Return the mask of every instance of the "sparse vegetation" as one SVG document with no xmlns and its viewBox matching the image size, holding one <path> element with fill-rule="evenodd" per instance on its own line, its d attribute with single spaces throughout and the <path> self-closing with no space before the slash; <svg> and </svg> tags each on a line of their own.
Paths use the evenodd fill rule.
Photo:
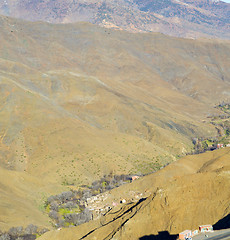
<svg viewBox="0 0 230 240">
<path fill-rule="evenodd" d="M 8 232 L 1 232 L 0 230 L 0 240 L 33 240 L 40 236 L 46 232 L 50 230 L 46 228 L 42 228 L 40 229 L 35 225 L 31 224 L 24 228 L 21 226 L 9 228 Z"/>
<path fill-rule="evenodd" d="M 199 125 L 204 111 L 212 113 L 211 105 L 200 104 L 200 95 L 210 103 L 214 99 L 221 99 L 226 95 L 223 90 L 228 85 L 216 73 L 215 66 L 219 66 L 226 79 L 228 66 L 225 54 L 229 54 L 229 48 L 226 44 L 200 42 L 194 45 L 191 41 L 177 40 L 156 34 L 144 35 L 124 33 L 110 30 L 113 42 L 112 46 L 110 37 L 105 37 L 104 30 L 87 24 L 60 26 L 37 24 L 2 17 L 1 38 L 2 46 L 8 46 L 2 49 L 1 60 L 1 147 L 1 180 L 0 184 L 4 189 L 0 202 L 0 219 L 4 219 L 1 225 L 11 224 L 17 222 L 20 226 L 21 216 L 29 216 L 22 224 L 34 223 L 48 226 L 50 220 L 48 214 L 53 220 L 53 224 L 68 226 L 76 225 L 90 218 L 83 200 L 129 182 L 128 178 L 119 176 L 102 176 L 112 169 L 118 174 L 146 174 L 160 169 L 163 165 L 176 159 L 182 151 L 185 152 L 192 147 L 191 137 L 212 134 L 214 128 L 208 124 Z M 65 194 L 45 205 L 41 199 L 41 191 L 49 195 L 62 192 L 68 187 L 72 189 L 83 184 L 89 184 L 96 179 L 100 179 L 89 186 L 82 187 L 72 195 Z M 213 120 L 214 124 L 225 124 L 226 118 L 222 116 Z M 206 148 L 212 143 L 208 141 L 201 144 L 201 149 Z M 14 34 L 9 35 L 8 30 L 14 25 Z M 27 40 L 27 49 L 23 48 L 22 39 Z M 194 86 L 189 91 L 187 87 L 188 81 Z M 205 87 L 209 85 L 209 91 L 203 91 Z M 227 127 L 224 133 L 229 136 Z M 51 35 L 53 44 L 49 45 Z M 107 51 L 105 47 L 109 49 L 113 48 L 113 51 Z M 219 51 L 210 51 L 214 47 Z M 227 106 L 224 111 L 229 111 Z"/>
<path fill-rule="evenodd" d="M 194 147 L 194 151 L 191 153 L 196 154 L 203 153 L 203 152 L 217 149 L 221 147 L 227 147 L 230 142 L 230 120 L 229 122 L 230 114 L 230 105 L 229 103 L 225 103 L 223 102 L 216 107 L 224 113 L 220 115 L 210 116 L 208 117 L 211 118 L 210 123 L 214 125 L 216 128 L 218 134 L 216 137 L 204 138 L 194 138 L 193 141 Z"/>
<path fill-rule="evenodd" d="M 92 212 L 86 207 L 86 203 L 87 199 L 91 197 L 120 186 L 131 181 L 131 176 L 127 175 L 113 175 L 111 172 L 109 175 L 105 175 L 99 180 L 93 182 L 91 186 L 81 186 L 80 190 L 76 191 L 72 191 L 62 192 L 61 194 L 55 195 L 50 196 L 45 203 L 44 207 L 50 218 L 54 221 L 54 225 L 57 227 L 63 227 L 76 226 L 88 221 L 92 219 Z"/>
</svg>

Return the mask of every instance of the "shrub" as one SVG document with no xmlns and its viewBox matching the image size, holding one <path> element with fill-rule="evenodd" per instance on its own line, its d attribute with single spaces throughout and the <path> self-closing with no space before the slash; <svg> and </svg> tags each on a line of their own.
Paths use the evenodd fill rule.
<svg viewBox="0 0 230 240">
<path fill-rule="evenodd" d="M 110 190 L 114 188 L 114 185 L 110 184 L 108 184 L 105 188 L 106 190 Z"/>
<path fill-rule="evenodd" d="M 17 227 L 14 227 L 10 228 L 8 232 L 9 234 L 10 235 L 14 237 L 19 236 L 23 234 L 23 227 L 21 226 Z"/>
<path fill-rule="evenodd" d="M 79 214 L 80 216 L 80 220 L 84 222 L 88 222 L 88 221 L 92 220 L 92 212 L 87 208 L 86 208 Z"/>
<path fill-rule="evenodd" d="M 67 202 L 65 201 L 71 200 L 72 197 L 73 199 L 74 195 L 72 191 L 66 191 L 68 192 L 64 192 L 59 195 L 57 196 L 59 196 L 59 200 L 62 202 Z"/>
<path fill-rule="evenodd" d="M 107 182 L 105 181 L 102 182 L 102 186 L 104 189 L 107 185 Z"/>
<path fill-rule="evenodd" d="M 57 196 L 55 196 L 51 195 L 47 200 L 47 201 L 49 204 L 53 202 L 54 201 L 58 200 Z"/>
<path fill-rule="evenodd" d="M 92 215 L 91 211 L 87 208 L 85 209 L 84 210 L 84 211 L 78 214 L 74 213 L 70 213 L 65 215 L 64 217 L 66 222 L 71 223 L 69 224 L 73 223 L 75 225 L 79 225 L 89 221 L 92 219 Z"/>
<path fill-rule="evenodd" d="M 99 180 L 95 181 L 92 183 L 92 187 L 99 185 L 99 181 L 97 181 Z"/>
<path fill-rule="evenodd" d="M 58 213 L 56 211 L 52 210 L 49 212 L 49 217 L 57 221 L 59 217 Z"/>
<path fill-rule="evenodd" d="M 93 190 L 97 190 L 95 191 L 99 190 L 100 186 L 99 184 L 95 185 L 92 185 L 91 189 Z"/>
<path fill-rule="evenodd" d="M 73 202 L 67 202 L 66 205 L 65 203 L 63 207 L 65 208 L 72 209 L 70 208 L 75 208 L 76 206 L 77 205 Z"/>
<path fill-rule="evenodd" d="M 78 223 L 80 219 L 80 214 L 73 213 L 69 213 L 65 215 L 64 218 L 67 223 L 73 223 L 74 225 L 78 225 Z"/>
<path fill-rule="evenodd" d="M 28 225 L 25 229 L 25 234 L 36 234 L 37 232 L 38 227 L 32 224 Z"/>
<path fill-rule="evenodd" d="M 57 223 L 56 226 L 57 228 L 64 227 L 65 227 L 65 220 L 64 219 L 60 219 Z"/>
<path fill-rule="evenodd" d="M 80 199 L 81 199 L 83 195 L 82 191 L 79 190 L 75 192 L 76 197 Z"/>
<path fill-rule="evenodd" d="M 57 211 L 58 211 L 59 206 L 57 202 L 55 201 L 51 203 L 50 206 L 50 210 Z"/>
<path fill-rule="evenodd" d="M 90 190 L 84 190 L 83 193 L 82 200 L 86 200 L 88 198 L 92 197 L 92 194 Z"/>
<path fill-rule="evenodd" d="M 226 135 L 229 136 L 230 135 L 230 131 L 229 127 L 226 131 Z"/>
<path fill-rule="evenodd" d="M 49 231 L 50 230 L 46 228 L 42 228 L 38 233 L 40 235 L 41 235 Z"/>
<path fill-rule="evenodd" d="M 11 239 L 9 234 L 7 233 L 4 234 L 0 236 L 0 240 L 10 240 Z"/>
<path fill-rule="evenodd" d="M 28 234 L 30 235 L 25 235 L 23 236 L 23 240 L 35 240 L 36 239 L 36 235 Z"/>
</svg>

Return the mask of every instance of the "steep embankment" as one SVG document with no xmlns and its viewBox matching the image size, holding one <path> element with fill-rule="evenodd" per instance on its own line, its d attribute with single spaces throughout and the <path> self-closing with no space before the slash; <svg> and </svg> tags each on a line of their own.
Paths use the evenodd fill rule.
<svg viewBox="0 0 230 240">
<path fill-rule="evenodd" d="M 40 238 L 41 240 L 50 239 L 61 240 L 82 239 L 140 239 L 145 236 L 152 236 L 152 238 L 161 236 L 163 231 L 169 231 L 168 239 L 172 236 L 186 229 L 196 229 L 199 225 L 208 223 L 213 224 L 225 216 L 229 214 L 230 181 L 229 174 L 230 165 L 228 160 L 230 153 L 230 149 L 224 149 L 193 156 L 188 156 L 172 164 L 156 173 L 143 178 L 129 185 L 123 186 L 119 189 L 112 190 L 112 196 L 121 193 L 121 197 L 127 196 L 130 191 L 137 190 L 141 191 L 147 189 L 153 192 L 150 196 L 136 203 L 126 204 L 122 207 L 113 209 L 97 221 L 92 221 L 79 227 L 67 229 L 63 229 L 59 231 L 51 231 Z"/>
</svg>

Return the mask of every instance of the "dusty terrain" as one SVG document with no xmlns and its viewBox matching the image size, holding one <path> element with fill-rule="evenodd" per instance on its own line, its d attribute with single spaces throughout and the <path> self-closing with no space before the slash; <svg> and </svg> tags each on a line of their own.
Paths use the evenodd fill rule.
<svg viewBox="0 0 230 240">
<path fill-rule="evenodd" d="M 159 169 L 163 165 L 176 160 L 180 156 L 192 150 L 192 137 L 212 136 L 217 134 L 214 126 L 208 123 L 206 117 L 219 112 L 214 107 L 217 102 L 229 100 L 230 82 L 230 42 L 223 40 L 187 40 L 170 37 L 160 34 L 137 34 L 106 29 L 86 23 L 59 25 L 38 22 L 33 23 L 0 16 L 0 92 L 0 166 L 3 174 L 0 174 L 0 229 L 6 229 L 12 226 L 31 223 L 48 226 L 48 218 L 42 211 L 43 200 L 46 196 L 60 192 L 71 187 L 77 188 L 80 184 L 89 184 L 112 171 L 116 174 L 146 174 Z"/>
<path fill-rule="evenodd" d="M 79 239 L 141 239 L 145 237 L 153 237 L 150 239 L 169 239 L 180 232 L 186 229 L 197 229 L 198 226 L 204 224 L 214 224 L 224 217 L 229 214 L 230 181 L 229 174 L 229 149 L 224 149 L 193 156 L 188 156 L 170 165 L 156 173 L 150 175 L 134 182 L 133 183 L 111 191 L 111 196 L 116 197 L 128 197 L 131 191 L 149 191 L 153 193 L 148 197 L 139 202 L 124 204 L 112 210 L 100 219 L 96 221 L 92 221 L 75 228 L 65 229 L 53 231 L 47 233 L 39 239 L 44 240 L 60 239 L 64 240 Z M 167 238 L 160 238 L 161 235 L 166 236 L 161 232 L 168 232 Z"/>
</svg>

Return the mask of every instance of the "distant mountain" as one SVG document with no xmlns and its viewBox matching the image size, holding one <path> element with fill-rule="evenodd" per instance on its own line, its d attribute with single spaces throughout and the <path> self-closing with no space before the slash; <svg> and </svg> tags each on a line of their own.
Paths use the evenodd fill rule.
<svg viewBox="0 0 230 240">
<path fill-rule="evenodd" d="M 89 22 L 110 28 L 127 30 L 133 32 L 159 32 L 170 35 L 182 37 L 188 37 L 193 38 L 200 37 L 225 38 L 230 39 L 230 4 L 221 1 L 201 0 L 124 0 L 46 0 L 17 0 L 13 1 L 5 0 L 0 2 L 0 14 L 24 19 L 34 21 L 45 21 L 53 23 L 71 23 L 81 21 Z"/>
</svg>

